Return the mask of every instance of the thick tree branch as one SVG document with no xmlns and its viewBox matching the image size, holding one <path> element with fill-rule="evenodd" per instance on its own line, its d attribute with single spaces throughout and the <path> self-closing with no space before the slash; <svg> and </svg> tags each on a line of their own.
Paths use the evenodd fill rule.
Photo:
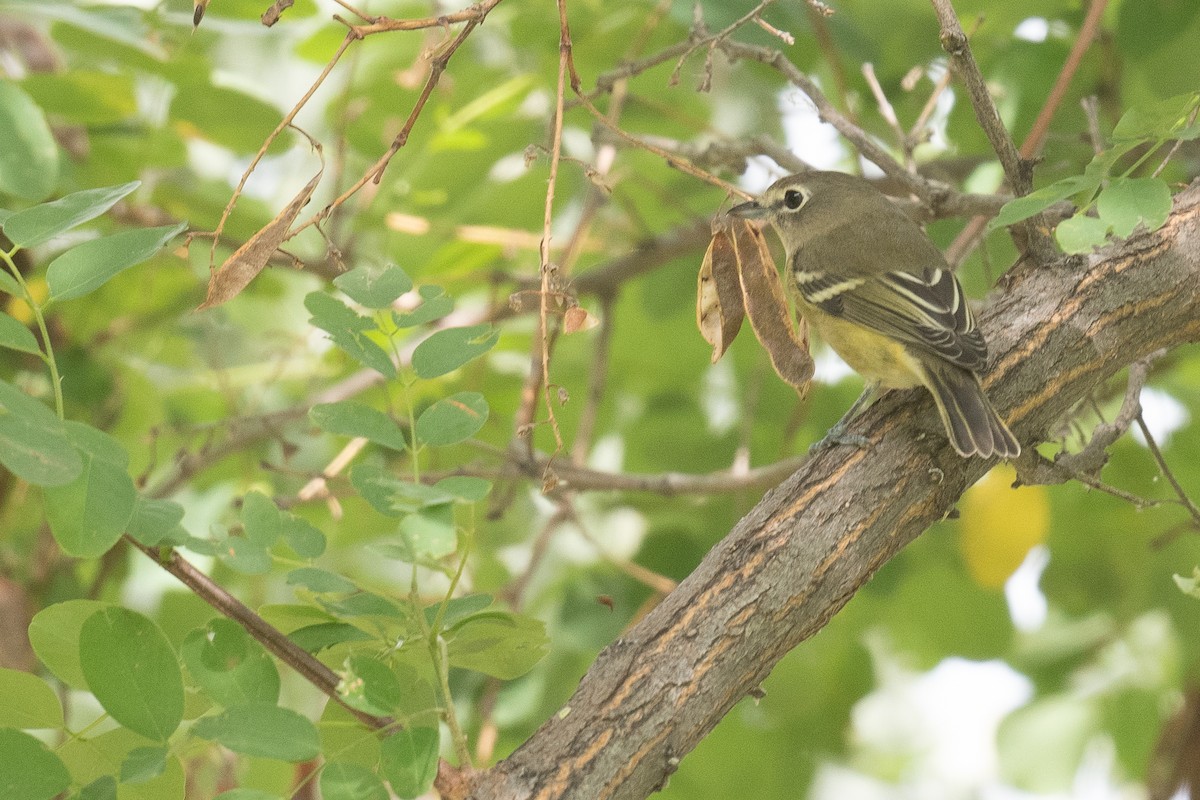
<svg viewBox="0 0 1200 800">
<path fill-rule="evenodd" d="M 592 800 L 643 798 L 661 786 L 678 763 L 738 701 L 752 691 L 785 653 L 821 629 L 879 567 L 952 509 L 964 490 L 993 464 L 955 455 L 940 430 L 929 398 L 920 392 L 893 392 L 858 420 L 854 432 L 869 437 L 871 449 L 832 448 L 821 452 L 758 504 L 671 595 L 625 635 L 602 652 L 568 703 L 508 759 L 476 777 L 474 800 L 574 798 Z M 994 354 L 986 381 L 991 396 L 1030 453 L 1064 413 L 1122 368 L 1160 348 L 1200 341 L 1200 183 L 1181 194 L 1168 225 L 1093 256 L 1057 264 L 1029 265 L 1013 276 L 1007 293 L 991 302 L 981 320 Z"/>
</svg>

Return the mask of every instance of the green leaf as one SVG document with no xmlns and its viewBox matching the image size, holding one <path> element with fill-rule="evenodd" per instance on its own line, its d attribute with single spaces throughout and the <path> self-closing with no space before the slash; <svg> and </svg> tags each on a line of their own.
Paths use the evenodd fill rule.
<svg viewBox="0 0 1200 800">
<path fill-rule="evenodd" d="M 83 454 L 122 470 L 129 468 L 129 456 L 120 441 L 106 432 L 85 423 L 75 420 L 65 420 L 64 426 L 71 443 Z"/>
<path fill-rule="evenodd" d="M 454 495 L 430 486 L 400 479 L 376 464 L 364 463 L 353 466 L 350 475 L 350 481 L 355 490 L 379 512 L 389 516 L 399 516 L 431 506 L 444 504 L 455 500 Z"/>
<path fill-rule="evenodd" d="M 1101 219 L 1112 226 L 1113 232 L 1118 237 L 1128 237 L 1139 224 L 1144 224 L 1148 231 L 1154 231 L 1163 225 L 1170 214 L 1172 203 L 1170 190 L 1165 181 L 1157 178 L 1118 178 L 1113 179 L 1100 193 L 1097 202 L 1097 210 Z"/>
<path fill-rule="evenodd" d="M 1105 243 L 1109 228 L 1108 222 L 1097 218 L 1080 214 L 1060 222 L 1056 230 L 1056 239 L 1065 252 L 1074 254 L 1090 252 L 1093 248 L 1101 246 Z"/>
<path fill-rule="evenodd" d="M 463 619 L 483 611 L 493 604 L 494 598 L 487 594 L 474 594 L 450 599 L 445 605 L 445 609 L 442 613 L 441 627 L 444 629 Z M 442 603 L 436 603 L 428 606 L 424 609 L 428 625 L 433 625 L 439 612 L 442 608 Z"/>
<path fill-rule="evenodd" d="M 0 312 L 0 346 L 14 350 L 34 354 L 40 354 L 41 350 L 36 339 L 30 330 L 22 323 L 7 314 Z"/>
<path fill-rule="evenodd" d="M 329 433 L 366 438 L 371 441 L 394 450 L 402 451 L 408 446 L 403 432 L 392 418 L 384 413 L 364 404 L 352 401 L 341 401 L 313 406 L 309 413 L 310 420 L 320 428 Z"/>
<path fill-rule="evenodd" d="M 359 587 L 347 578 L 320 568 L 312 567 L 300 567 L 289 572 L 286 578 L 287 585 L 299 586 L 315 593 L 348 593 L 357 591 Z"/>
<path fill-rule="evenodd" d="M 374 637 L 358 628 L 347 623 L 320 623 L 303 627 L 291 632 L 288 636 L 293 642 L 306 651 L 314 654 L 330 647 L 347 642 L 362 641 L 371 641 Z"/>
<path fill-rule="evenodd" d="M 338 695 L 352 708 L 378 716 L 391 716 L 400 706 L 403 699 L 403 691 L 395 674 L 387 664 L 369 656 L 357 655 L 346 659 L 337 688 Z"/>
<path fill-rule="evenodd" d="M 93 733 L 85 738 L 70 738 L 56 750 L 69 766 L 75 782 L 80 784 L 105 776 L 119 775 L 123 762 L 134 749 L 148 744 L 145 738 L 126 728 L 120 727 L 97 735 Z M 120 800 L 182 800 L 185 795 L 185 780 L 181 762 L 173 755 L 168 755 L 164 773 L 143 783 L 121 785 Z M 114 795 L 102 794 L 106 789 L 103 783 L 97 782 L 96 796 L 113 800 Z"/>
<path fill-rule="evenodd" d="M 457 548 L 457 531 L 453 517 L 453 508 L 449 503 L 425 508 L 409 514 L 402 519 L 398 528 L 399 534 L 411 554 L 410 561 L 437 560 L 453 553 Z"/>
<path fill-rule="evenodd" d="M 395 377 L 396 369 L 390 358 L 381 346 L 367 336 L 368 332 L 378 330 L 374 322 L 358 314 L 339 301 L 322 292 L 313 292 L 305 297 L 305 306 L 312 315 L 311 324 L 327 332 L 335 345 L 367 367 L 374 369 L 389 378 Z"/>
<path fill-rule="evenodd" d="M 418 345 L 412 354 L 412 366 L 420 378 L 436 378 L 451 372 L 491 349 L 498 340 L 500 333 L 487 324 L 455 328 L 437 331 Z"/>
<path fill-rule="evenodd" d="M 471 437 L 481 429 L 488 419 L 489 409 L 485 396 L 477 392 L 459 392 L 435 402 L 421 414 L 416 423 L 416 432 L 419 439 L 431 446 L 446 446 L 463 441 Z"/>
<path fill-rule="evenodd" d="M 357 303 L 371 309 L 386 309 L 399 297 L 413 288 L 412 281 L 401 268 L 393 264 L 384 267 L 369 265 L 360 266 L 336 277 L 333 282 L 340 290 Z"/>
<path fill-rule="evenodd" d="M 322 800 L 388 800 L 387 790 L 380 779 L 370 770 L 358 764 L 344 761 L 332 761 L 326 763 L 322 769 L 319 783 Z"/>
<path fill-rule="evenodd" d="M 433 485 L 436 489 L 450 493 L 458 500 L 469 503 L 477 502 L 485 498 L 492 488 L 492 481 L 473 476 L 450 476 L 441 480 Z"/>
<path fill-rule="evenodd" d="M 448 315 L 454 308 L 453 299 L 447 295 L 442 287 L 434 285 L 421 286 L 418 291 L 423 300 L 422 304 L 412 311 L 404 312 L 393 312 L 393 320 L 395 325 L 400 328 L 413 327 L 430 323 Z"/>
<path fill-rule="evenodd" d="M 263 546 L 245 537 L 230 536 L 221 543 L 220 554 L 223 562 L 240 573 L 248 575 L 260 575 L 269 572 L 273 564 L 272 556 Z"/>
<path fill-rule="evenodd" d="M 1061 180 L 1023 196 L 1015 198 L 1005 204 L 997 215 L 989 224 L 989 231 L 1014 224 L 1040 213 L 1059 201 L 1086 190 L 1093 190 L 1098 187 L 1100 179 L 1079 175 Z"/>
<path fill-rule="evenodd" d="M 246 538 L 261 548 L 269 548 L 280 538 L 282 527 L 281 513 L 274 502 L 258 491 L 252 491 L 244 496 L 241 518 Z"/>
<path fill-rule="evenodd" d="M 24 800 L 49 800 L 67 789 L 71 781 L 71 777 L 61 759 L 47 749 L 41 741 L 23 732 L 9 728 L 0 728 L 0 797 Z"/>
<path fill-rule="evenodd" d="M 38 676 L 22 671 L 0 668 L 0 726 L 24 729 L 39 729 L 60 728 L 64 725 L 62 708 L 57 694 Z"/>
<path fill-rule="evenodd" d="M 49 195 L 57 183 L 59 171 L 58 148 L 43 111 L 26 93 L 9 81 L 0 81 L 0 142 L 4 143 L 0 150 L 0 192 L 33 201 L 39 201 Z"/>
<path fill-rule="evenodd" d="M 468 669 L 505 680 L 513 679 L 527 673 L 547 652 L 548 642 L 544 624 L 536 619 L 498 611 L 481 613 L 463 620 L 447 630 L 445 635 L 451 666 Z"/>
<path fill-rule="evenodd" d="M 133 611 L 118 607 L 107 607 L 97 611 L 84 622 L 79 639 L 80 662 L 89 688 L 106 711 L 120 724 L 154 741 L 165 741 L 177 728 L 183 716 L 183 690 L 182 677 L 175 654 L 162 631 L 149 619 Z"/>
<path fill-rule="evenodd" d="M 18 477 L 35 485 L 58 486 L 70 483 L 80 475 L 83 469 L 83 461 L 68 437 L 62 421 L 42 403 L 30 397 L 6 382 L 0 380 L 0 462 Z"/>
<path fill-rule="evenodd" d="M 15 297 L 21 297 L 23 293 L 20 287 L 12 276 L 5 270 L 0 269 L 0 290 L 9 294 Z"/>
<path fill-rule="evenodd" d="M 273 661 L 261 644 L 251 638 L 240 625 L 228 619 L 215 618 L 204 627 L 193 630 L 185 638 L 181 648 L 181 655 L 190 675 L 214 702 L 226 707 L 262 702 L 274 705 L 279 701 L 280 677 Z"/>
<path fill-rule="evenodd" d="M 118 800 L 118 787 L 115 778 L 110 775 L 103 775 L 80 789 L 78 793 L 72 796 L 72 800 Z"/>
<path fill-rule="evenodd" d="M 221 715 L 199 719 L 192 728 L 192 733 L 201 738 L 216 741 L 233 751 L 247 755 L 293 762 L 303 761 L 316 757 L 320 752 L 319 738 L 316 727 L 308 719 L 293 711 L 267 703 L 254 703 L 228 708 Z"/>
<path fill-rule="evenodd" d="M 60 680 L 73 688 L 82 689 L 88 688 L 80 662 L 80 635 L 84 622 L 100 609 L 109 608 L 108 604 L 96 601 L 79 599 L 54 604 L 38 612 L 29 625 L 28 633 L 33 650 L 46 668 Z"/>
<path fill-rule="evenodd" d="M 73 68 L 68 71 L 54 72 L 33 72 L 24 78 L 21 85 L 51 118 L 60 117 L 67 121 L 84 126 L 114 126 L 129 120 L 137 114 L 137 101 L 134 75 L 128 70 L 105 72 Z"/>
<path fill-rule="evenodd" d="M 284 800 L 279 795 L 256 789 L 240 788 L 236 788 L 221 793 L 214 798 L 214 800 Z"/>
<path fill-rule="evenodd" d="M 411 727 L 396 732 L 381 742 L 381 770 L 396 794 L 402 798 L 415 798 L 425 793 L 431 786 L 436 776 L 439 744 L 439 733 L 437 729 L 425 727 Z"/>
<path fill-rule="evenodd" d="M 120 779 L 122 783 L 132 784 L 145 783 L 163 774 L 166 768 L 169 751 L 166 746 L 147 746 L 132 749 L 122 763 L 120 771 Z"/>
<path fill-rule="evenodd" d="M 330 599 L 322 597 L 317 598 L 319 604 L 331 614 L 338 617 L 381 617 L 391 619 L 402 619 L 406 615 L 396 604 L 384 597 L 367 591 L 361 591 L 347 597 L 338 599 Z"/>
<path fill-rule="evenodd" d="M 121 199 L 134 191 L 142 184 L 139 180 L 124 184 L 76 192 L 54 201 L 35 206 L 13 214 L 3 224 L 5 234 L 16 246 L 24 248 L 35 246 L 101 215 L 107 211 Z"/>
<path fill-rule="evenodd" d="M 183 507 L 174 501 L 151 499 L 139 495 L 126 528 L 127 533 L 139 542 L 148 546 L 157 546 L 164 543 L 179 544 L 186 533 L 180 525 L 185 513 Z"/>
<path fill-rule="evenodd" d="M 1137 141 L 1169 139 L 1174 138 L 1186 128 L 1188 118 L 1200 102 L 1200 93 L 1190 92 L 1126 110 L 1112 132 L 1114 141 L 1127 140 Z"/>
<path fill-rule="evenodd" d="M 282 116 L 281 112 L 273 106 L 234 89 L 213 86 L 206 81 L 196 80 L 178 85 L 169 113 L 171 121 L 180 132 L 192 137 L 201 137 L 241 155 L 250 155 L 256 152 L 266 137 L 278 124 Z M 288 147 L 288 136 L 276 141 L 268 152 L 281 152 Z"/>
<path fill-rule="evenodd" d="M 187 228 L 187 222 L 176 225 L 130 230 L 82 243 L 60 255 L 49 265 L 46 277 L 52 300 L 61 301 L 83 296 L 98 288 L 121 272 L 152 257 L 173 238 Z"/>
<path fill-rule="evenodd" d="M 324 553 L 326 546 L 326 538 L 323 532 L 307 520 L 289 512 L 282 512 L 282 537 L 297 555 L 303 558 L 316 558 Z"/>
<path fill-rule="evenodd" d="M 46 516 L 56 541 L 65 553 L 81 558 L 95 558 L 106 552 L 119 540 L 132 516 L 137 500 L 136 488 L 126 470 L 128 457 L 118 441 L 104 432 L 79 423 L 67 423 L 65 427 L 73 443 L 81 453 L 83 467 L 79 476 L 70 484 L 45 488 Z"/>
</svg>

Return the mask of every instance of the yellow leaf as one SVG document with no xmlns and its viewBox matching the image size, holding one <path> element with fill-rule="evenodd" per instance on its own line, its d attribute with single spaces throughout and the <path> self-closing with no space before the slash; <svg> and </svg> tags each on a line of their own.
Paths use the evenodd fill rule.
<svg viewBox="0 0 1200 800">
<path fill-rule="evenodd" d="M 1010 488 L 1017 475 L 1011 466 L 1003 464 L 996 467 L 964 494 L 960 506 L 960 544 L 965 562 L 974 580 L 983 587 L 1000 588 L 1023 561 L 1031 549 L 1045 540 L 1049 525 L 1049 503 L 1045 486 L 1023 486 L 1017 489 Z"/>
</svg>

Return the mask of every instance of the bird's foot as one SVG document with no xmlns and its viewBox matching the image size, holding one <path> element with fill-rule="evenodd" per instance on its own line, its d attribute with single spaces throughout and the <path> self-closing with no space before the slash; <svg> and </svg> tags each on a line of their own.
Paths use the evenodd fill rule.
<svg viewBox="0 0 1200 800">
<path fill-rule="evenodd" d="M 809 452 L 811 454 L 840 445 L 854 447 L 860 449 L 868 449 L 873 445 L 867 437 L 849 432 L 846 425 L 840 422 L 829 430 L 825 437 L 810 447 Z"/>
</svg>

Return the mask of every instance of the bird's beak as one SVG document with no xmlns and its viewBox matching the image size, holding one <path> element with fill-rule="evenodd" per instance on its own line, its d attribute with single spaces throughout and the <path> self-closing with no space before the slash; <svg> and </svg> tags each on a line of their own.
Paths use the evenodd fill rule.
<svg viewBox="0 0 1200 800">
<path fill-rule="evenodd" d="M 735 206 L 729 209 L 726 213 L 729 215 L 749 219 L 759 219 L 766 216 L 768 209 L 756 201 L 750 201 Z"/>
</svg>

